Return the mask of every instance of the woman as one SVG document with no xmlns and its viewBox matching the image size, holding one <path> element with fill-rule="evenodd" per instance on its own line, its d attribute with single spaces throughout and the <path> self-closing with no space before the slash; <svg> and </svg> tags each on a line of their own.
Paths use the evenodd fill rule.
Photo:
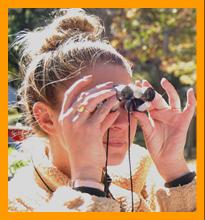
<svg viewBox="0 0 205 220">
<path fill-rule="evenodd" d="M 131 69 L 129 63 L 109 44 L 102 39 L 103 28 L 98 18 L 87 14 L 81 9 L 64 10 L 60 16 L 55 18 L 52 23 L 42 29 L 24 34 L 18 40 L 23 49 L 20 63 L 25 75 L 20 92 L 21 102 L 24 106 L 28 122 L 37 136 L 26 141 L 25 145 L 32 148 L 32 162 L 30 166 L 20 170 L 9 184 L 9 211 L 64 211 L 69 212 L 80 211 L 195 211 L 195 173 L 189 171 L 183 152 L 188 128 L 195 109 L 195 98 L 192 88 L 187 93 L 187 106 L 181 111 L 180 99 L 172 84 L 163 78 L 161 84 L 169 98 L 169 106 L 160 94 L 156 93 L 149 109 L 149 116 L 143 112 L 133 112 L 129 114 L 121 105 L 115 112 L 111 110 L 120 104 L 113 87 L 117 84 L 127 85 L 131 83 Z M 165 187 L 155 190 L 150 184 L 146 188 L 146 181 L 152 159 L 162 179 L 166 182 Z M 129 141 L 133 141 L 138 123 L 142 128 L 148 152 L 142 148 L 134 144 L 129 149 Z M 146 81 L 137 81 L 136 86 L 143 88 L 152 86 Z M 107 171 L 113 180 L 108 190 L 108 178 Z M 126 151 L 131 151 L 130 173 L 127 167 L 130 152 Z M 128 139 L 128 125 L 130 130 Z M 127 123 L 130 116 L 130 125 Z"/>
</svg>

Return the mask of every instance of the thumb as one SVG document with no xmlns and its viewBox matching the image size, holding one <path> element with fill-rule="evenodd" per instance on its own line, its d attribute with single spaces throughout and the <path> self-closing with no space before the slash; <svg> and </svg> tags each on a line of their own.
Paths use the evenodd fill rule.
<svg viewBox="0 0 205 220">
<path fill-rule="evenodd" d="M 106 129 L 109 129 L 118 117 L 120 113 L 119 111 L 115 111 L 117 112 L 112 112 L 107 115 L 107 116 L 101 124 L 101 130 L 103 134 L 108 130 Z"/>
<path fill-rule="evenodd" d="M 154 123 L 152 119 L 147 116 L 146 113 L 138 112 L 133 112 L 132 114 L 138 121 L 140 125 L 145 136 L 146 137 L 150 136 L 153 131 L 154 127 Z"/>
</svg>

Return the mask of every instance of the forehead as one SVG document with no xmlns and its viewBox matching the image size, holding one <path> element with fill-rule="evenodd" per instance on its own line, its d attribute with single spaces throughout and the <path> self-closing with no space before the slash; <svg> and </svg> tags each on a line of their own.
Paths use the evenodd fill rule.
<svg viewBox="0 0 205 220">
<path fill-rule="evenodd" d="M 90 83 L 89 87 L 93 87 L 96 85 L 104 83 L 109 81 L 113 82 L 117 84 L 129 84 L 131 81 L 131 77 L 130 75 L 124 67 L 118 65 L 106 64 L 102 64 L 100 65 L 93 67 L 95 68 L 89 69 L 86 73 L 86 75 L 92 74 L 93 76 L 93 78 L 91 84 Z"/>
</svg>

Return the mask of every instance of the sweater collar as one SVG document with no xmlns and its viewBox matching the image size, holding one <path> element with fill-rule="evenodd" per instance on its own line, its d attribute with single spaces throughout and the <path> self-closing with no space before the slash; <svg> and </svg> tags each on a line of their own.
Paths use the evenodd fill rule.
<svg viewBox="0 0 205 220">
<path fill-rule="evenodd" d="M 37 144 L 35 143 L 35 148 L 33 145 L 32 152 L 32 162 L 34 166 L 36 174 L 40 176 L 41 182 L 43 182 L 51 192 L 54 192 L 58 187 L 63 186 L 70 186 L 71 182 L 71 179 L 57 168 L 57 167 L 52 164 L 48 157 L 48 147 L 46 147 L 45 141 L 40 140 L 42 141 Z M 147 154 L 146 150 L 139 146 L 133 145 L 131 149 L 133 173 L 134 187 L 134 192 L 141 192 L 146 180 L 147 175 L 151 164 L 151 159 Z M 126 154 L 124 161 L 120 165 L 116 166 L 108 167 L 108 173 L 112 179 L 112 183 L 121 187 L 125 189 L 129 189 L 130 185 L 129 180 L 129 173 L 127 156 Z M 39 137 L 38 140 L 39 142 Z"/>
</svg>

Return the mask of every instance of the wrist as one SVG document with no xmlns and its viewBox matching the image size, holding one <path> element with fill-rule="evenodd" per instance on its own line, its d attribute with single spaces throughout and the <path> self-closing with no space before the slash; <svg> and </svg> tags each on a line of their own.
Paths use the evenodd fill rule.
<svg viewBox="0 0 205 220">
<path fill-rule="evenodd" d="M 89 180 L 94 182 L 101 183 L 102 175 L 102 169 L 98 169 L 95 167 L 96 168 L 90 167 L 82 167 L 84 168 L 72 169 L 71 172 L 71 179 L 74 180 L 78 180 L 76 179 L 83 180 Z"/>
<path fill-rule="evenodd" d="M 184 175 L 185 175 L 190 172 L 190 170 L 185 160 L 184 159 L 182 160 L 169 163 L 167 163 L 163 166 L 162 167 L 164 168 L 159 169 L 159 171 L 162 177 L 165 181 L 165 182 L 169 182 L 174 180 Z"/>
<path fill-rule="evenodd" d="M 196 174 L 195 172 L 190 172 L 172 181 L 168 182 L 165 183 L 165 187 L 169 188 L 181 186 L 185 185 L 191 182 L 195 178 Z"/>
<path fill-rule="evenodd" d="M 104 191 L 104 185 L 101 183 L 95 181 L 91 179 L 92 180 L 88 179 L 84 179 L 86 180 L 80 179 L 74 179 L 76 180 L 72 180 L 71 183 L 71 187 L 73 188 L 86 187 L 98 189 L 102 191 Z"/>
</svg>

